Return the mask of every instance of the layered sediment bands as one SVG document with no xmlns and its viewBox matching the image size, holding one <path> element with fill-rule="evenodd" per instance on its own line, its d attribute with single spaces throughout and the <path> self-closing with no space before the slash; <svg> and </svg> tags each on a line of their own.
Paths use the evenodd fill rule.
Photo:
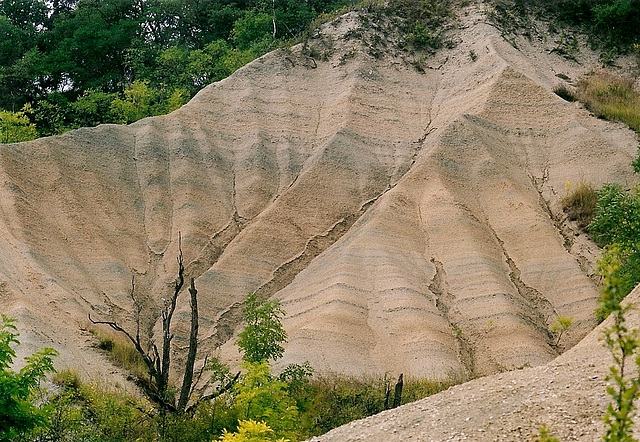
<svg viewBox="0 0 640 442">
<path fill-rule="evenodd" d="M 282 363 L 310 361 L 318 370 L 353 374 L 397 372 L 436 378 L 482 374 L 545 362 L 559 353 L 547 330 L 558 315 L 573 316 L 575 325 L 563 340 L 562 347 L 572 346 L 593 327 L 597 288 L 581 268 L 587 257 L 574 255 L 558 228 L 562 221 L 559 205 L 567 181 L 630 181 L 635 145 L 629 131 L 597 120 L 551 93 L 551 58 L 537 60 L 534 71 L 528 58 L 502 41 L 495 30 L 479 20 L 465 29 L 474 40 L 439 54 L 422 73 L 401 57 L 373 58 L 344 36 L 359 23 L 353 13 L 323 32 L 333 32 L 334 51 L 328 60 L 310 63 L 300 48 L 268 54 L 199 93 L 192 101 L 171 115 L 145 119 L 127 127 L 110 125 L 0 148 L 0 284 L 3 311 L 23 320 L 27 342 L 63 347 L 63 362 L 96 370 L 80 330 L 88 313 L 132 326 L 131 278 L 134 274 L 139 298 L 152 310 L 144 318 L 143 330 L 157 331 L 155 316 L 175 277 L 178 240 L 181 236 L 187 276 L 197 278 L 203 354 L 223 344 L 223 355 L 230 355 L 240 323 L 242 303 L 249 291 L 282 300 L 289 340 Z M 188 330 L 187 298 L 181 300 L 174 324 L 178 348 Z M 470 47 L 479 54 L 476 62 L 468 60 Z"/>
</svg>

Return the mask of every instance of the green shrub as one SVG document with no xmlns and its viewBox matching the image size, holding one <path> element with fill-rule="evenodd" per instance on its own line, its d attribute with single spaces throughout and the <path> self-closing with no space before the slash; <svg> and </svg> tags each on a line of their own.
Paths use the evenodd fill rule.
<svg viewBox="0 0 640 442">
<path fill-rule="evenodd" d="M 30 108 L 28 107 L 19 112 L 14 112 L 2 111 L 0 108 L 0 143 L 11 143 L 27 141 L 35 139 L 37 136 L 35 125 L 31 124 L 29 118 L 24 114 Z"/>
<path fill-rule="evenodd" d="M 10 368 L 16 356 L 13 346 L 19 345 L 17 329 L 15 325 L 16 320 L 2 314 L 0 328 L 0 441 L 10 441 L 15 440 L 46 424 L 48 420 L 47 410 L 37 406 L 34 402 L 34 394 L 38 391 L 40 382 L 50 373 L 54 372 L 52 358 L 58 354 L 55 350 L 48 348 L 41 350 L 26 358 L 26 365 L 17 373 Z"/>
<path fill-rule="evenodd" d="M 535 441 L 536 442 L 561 442 L 551 434 L 551 430 L 546 426 L 543 425 L 540 429 L 539 435 L 536 436 Z"/>
<path fill-rule="evenodd" d="M 603 295 L 600 299 L 597 312 L 599 319 L 604 319 L 608 314 L 616 309 L 620 302 L 640 281 L 640 189 L 636 188 L 629 192 L 624 190 L 619 184 L 607 184 L 598 193 L 598 201 L 594 218 L 588 228 L 597 243 L 605 248 L 598 262 L 598 273 L 603 277 Z"/>
</svg>

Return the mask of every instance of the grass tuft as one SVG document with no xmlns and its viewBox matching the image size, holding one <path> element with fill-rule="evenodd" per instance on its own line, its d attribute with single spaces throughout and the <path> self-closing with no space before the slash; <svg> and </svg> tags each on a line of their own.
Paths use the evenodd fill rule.
<svg viewBox="0 0 640 442">
<path fill-rule="evenodd" d="M 56 385 L 63 388 L 68 389 L 78 390 L 81 385 L 81 381 L 79 376 L 76 372 L 71 370 L 65 369 L 57 372 L 53 375 L 51 381 Z"/>
<path fill-rule="evenodd" d="M 567 213 L 568 219 L 577 223 L 579 228 L 584 229 L 590 224 L 594 217 L 598 198 L 596 191 L 591 183 L 581 182 L 574 188 L 569 182 L 567 186 L 568 194 L 560 201 L 564 212 Z"/>
</svg>

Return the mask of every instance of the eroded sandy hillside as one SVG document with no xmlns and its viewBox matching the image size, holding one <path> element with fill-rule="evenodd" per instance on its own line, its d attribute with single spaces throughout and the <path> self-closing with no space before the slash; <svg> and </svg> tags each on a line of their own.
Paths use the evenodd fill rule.
<svg viewBox="0 0 640 442">
<path fill-rule="evenodd" d="M 430 397 L 366 419 L 348 424 L 311 440 L 315 442 L 344 442 L 369 441 L 373 442 L 428 441 L 534 441 L 543 426 L 549 428 L 553 436 L 562 441 L 601 441 L 605 431 L 603 418 L 611 398 L 605 391 L 610 382 L 605 381 L 613 362 L 610 352 L 604 347 L 602 340 L 604 329 L 611 326 L 613 317 L 608 319 L 574 347 L 548 364 L 489 376 L 460 385 Z M 637 306 L 640 301 L 640 288 L 636 288 L 627 298 L 627 302 Z M 636 307 L 626 317 L 628 326 L 640 323 Z M 636 417 L 634 437 L 640 436 Z"/>
<path fill-rule="evenodd" d="M 222 355 L 232 361 L 242 302 L 249 291 L 280 299 L 287 313 L 284 323 L 290 338 L 282 363 L 310 361 L 317 370 L 354 374 L 391 372 L 436 378 L 473 373 L 481 375 L 550 361 L 593 329 L 597 288 L 589 276 L 596 248 L 564 224 L 559 204 L 568 182 L 633 182 L 631 165 L 638 144 L 630 130 L 595 119 L 577 104 L 565 102 L 551 91 L 562 73 L 574 79 L 598 64 L 586 58 L 579 64 L 548 53 L 542 45 L 524 41 L 515 49 L 473 7 L 461 15 L 455 48 L 441 51 L 417 70 L 401 52 L 374 57 L 356 30 L 362 25 L 355 12 L 341 18 L 309 42 L 330 55 L 326 61 L 312 60 L 300 48 L 272 52 L 198 94 L 189 104 L 168 116 L 146 119 L 127 127 L 108 125 L 0 149 L 0 269 L 2 310 L 20 319 L 24 353 L 46 344 L 61 349 L 60 364 L 107 375 L 110 369 L 94 353 L 83 330 L 88 313 L 132 326 L 131 276 L 135 274 L 137 294 L 154 313 L 175 277 L 179 231 L 189 276 L 195 277 L 200 297 L 203 354 L 222 344 Z M 558 350 L 547 329 L 558 315 L 573 316 L 575 325 Z M 175 322 L 178 345 L 188 326 L 186 297 Z M 155 332 L 153 314 L 147 314 L 144 330 Z"/>
</svg>

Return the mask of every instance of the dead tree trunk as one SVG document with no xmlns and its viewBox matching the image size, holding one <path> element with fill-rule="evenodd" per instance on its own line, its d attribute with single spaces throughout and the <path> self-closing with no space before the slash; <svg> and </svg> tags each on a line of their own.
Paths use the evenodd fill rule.
<svg viewBox="0 0 640 442">
<path fill-rule="evenodd" d="M 400 375 L 396 384 L 394 394 L 393 403 L 392 407 L 395 408 L 399 406 L 400 406 L 401 402 L 403 386 L 403 374 L 400 374 Z"/>
<path fill-rule="evenodd" d="M 159 406 L 162 411 L 181 412 L 193 410 L 197 404 L 193 404 L 187 409 L 188 402 L 195 386 L 193 381 L 198 339 L 198 316 L 197 293 L 193 277 L 190 283 L 191 328 L 189 338 L 189 348 L 184 370 L 183 380 L 177 405 L 173 396 L 169 394 L 169 380 L 171 361 L 171 345 L 174 336 L 171 332 L 171 323 L 176 307 L 178 297 L 184 285 L 184 266 L 180 240 L 178 259 L 178 275 L 174 285 L 174 290 L 170 299 L 164 301 L 164 305 L 161 312 L 162 326 L 162 346 L 160 350 L 153 342 L 148 352 L 143 348 L 140 337 L 140 305 L 135 298 L 135 280 L 132 279 L 131 297 L 135 308 L 136 332 L 135 337 L 114 321 L 95 321 L 89 316 L 89 320 L 94 324 L 106 324 L 116 331 L 125 335 L 133 344 L 145 363 L 149 376 L 149 380 L 138 379 L 138 383 L 143 389 L 146 395 Z M 239 372 L 234 379 L 226 385 L 220 387 L 216 392 L 202 397 L 198 402 L 212 399 L 228 390 L 238 378 Z M 200 375 L 205 369 L 203 364 Z M 201 378 L 198 376 L 195 383 Z"/>
<path fill-rule="evenodd" d="M 192 391 L 192 387 L 195 361 L 197 352 L 197 339 L 199 326 L 198 321 L 197 291 L 195 287 L 194 279 L 192 277 L 191 280 L 189 290 L 190 295 L 191 317 L 191 328 L 189 342 L 189 348 L 185 368 L 182 386 L 178 403 L 178 410 L 185 410 Z"/>
</svg>

